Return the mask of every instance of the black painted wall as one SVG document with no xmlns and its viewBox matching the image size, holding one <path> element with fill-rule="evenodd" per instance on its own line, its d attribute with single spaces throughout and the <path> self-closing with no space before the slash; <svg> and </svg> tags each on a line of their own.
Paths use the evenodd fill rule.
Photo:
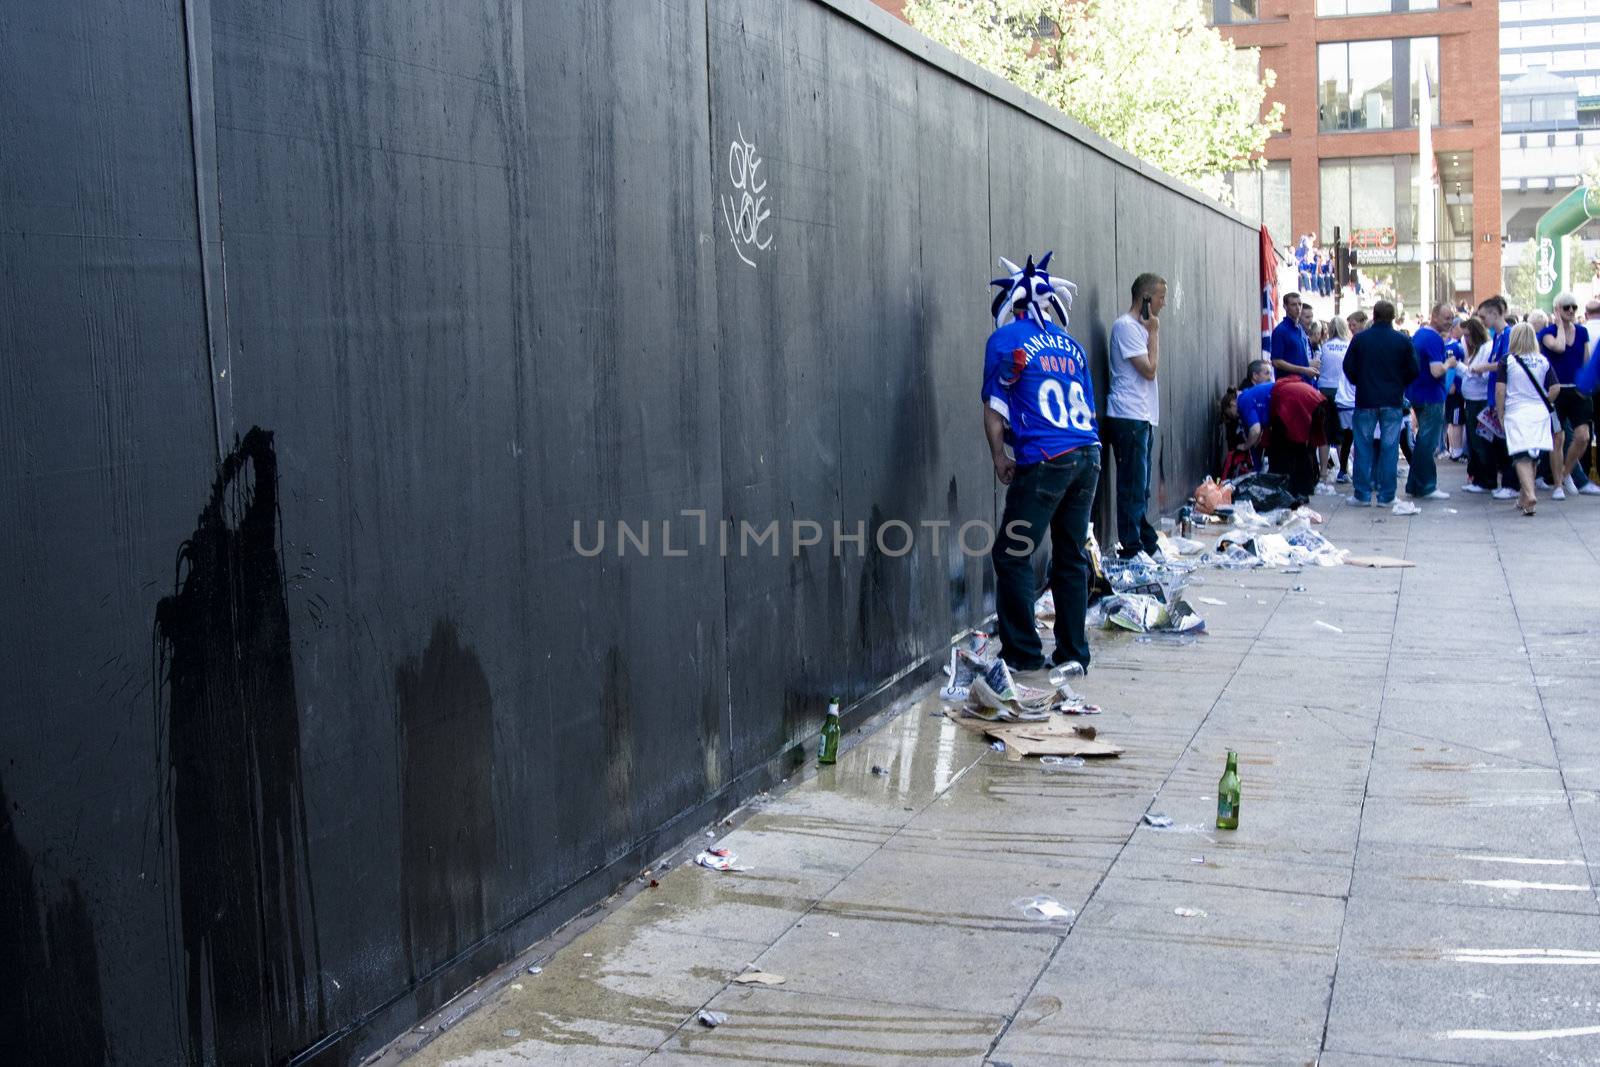
<svg viewBox="0 0 1600 1067">
<path fill-rule="evenodd" d="M 1073 328 L 1098 361 L 1133 274 L 1155 268 L 1172 280 L 1164 353 L 1159 503 L 1169 510 L 1204 469 L 1213 398 L 1248 359 L 1256 317 L 1255 232 L 857 1 L 670 0 L 634 5 L 467 0 L 445 3 L 24 1 L 0 6 L 0 721 L 0 986 L 0 1028 L 28 1063 L 252 1063 L 355 1058 L 607 891 L 658 851 L 759 786 L 818 725 L 827 693 L 866 708 L 892 678 L 928 665 L 993 607 L 989 566 L 920 538 L 903 557 L 873 547 L 877 525 L 993 518 L 998 500 L 979 425 L 978 373 L 995 257 L 1055 249 L 1058 270 L 1081 284 Z M 651 520 L 651 553 L 578 555 L 573 524 Z M 785 525 L 781 550 L 738 555 L 740 523 Z M 821 523 L 824 544 L 791 553 L 790 521 Z M 833 521 L 869 536 L 830 552 Z M 731 555 L 716 552 L 720 520 L 732 522 Z"/>
</svg>

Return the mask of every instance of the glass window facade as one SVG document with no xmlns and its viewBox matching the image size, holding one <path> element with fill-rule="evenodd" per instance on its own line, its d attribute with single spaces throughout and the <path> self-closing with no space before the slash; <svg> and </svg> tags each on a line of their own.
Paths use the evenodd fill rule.
<svg viewBox="0 0 1600 1067">
<path fill-rule="evenodd" d="M 1429 10 L 1437 10 L 1437 0 L 1317 0 L 1316 13 L 1318 17 L 1331 17 Z"/>
<path fill-rule="evenodd" d="M 1326 43 L 1318 45 L 1319 129 L 1323 131 L 1386 129 L 1419 125 L 1421 118 L 1420 80 L 1425 74 L 1429 81 L 1430 120 L 1435 124 L 1439 122 L 1438 39 L 1431 37 Z"/>
<path fill-rule="evenodd" d="M 1281 244 L 1290 241 L 1290 170 L 1288 162 L 1271 162 L 1262 170 L 1244 170 L 1233 172 L 1229 177 L 1235 206 L 1239 213 L 1254 222 L 1266 226 L 1274 241 Z"/>
<path fill-rule="evenodd" d="M 1419 198 L 1416 186 L 1417 158 L 1413 155 L 1323 160 L 1320 167 L 1321 241 L 1326 245 L 1333 241 L 1335 226 L 1357 254 L 1362 274 L 1374 284 L 1386 283 L 1408 308 L 1421 308 L 1425 302 L 1419 290 L 1421 273 L 1419 265 L 1427 251 L 1420 246 Z M 1471 153 L 1453 153 L 1449 164 L 1452 177 L 1434 192 L 1434 244 L 1430 255 L 1443 288 L 1452 291 L 1472 289 Z"/>
<path fill-rule="evenodd" d="M 1212 23 L 1218 25 L 1253 23 L 1259 20 L 1259 0 L 1211 0 Z"/>
</svg>

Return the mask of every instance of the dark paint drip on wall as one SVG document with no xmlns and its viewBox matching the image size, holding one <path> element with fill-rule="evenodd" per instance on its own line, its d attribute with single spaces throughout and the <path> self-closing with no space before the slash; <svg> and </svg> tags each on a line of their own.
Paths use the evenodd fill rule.
<svg viewBox="0 0 1600 1067">
<path fill-rule="evenodd" d="M 182 942 L 182 972 L 174 990 L 190 1063 L 259 1064 L 280 1062 L 326 1032 L 314 899 L 308 871 L 298 709 L 281 551 L 277 465 L 272 433 L 253 427 L 225 458 L 193 536 L 180 548 L 178 589 L 156 608 L 158 738 L 168 754 L 162 794 L 172 834 L 166 842 L 177 902 L 168 930 Z"/>
<path fill-rule="evenodd" d="M 498 864 L 497 822 L 493 800 L 494 728 L 492 697 L 488 679 L 475 652 L 463 645 L 451 620 L 436 621 L 429 642 L 419 659 L 402 664 L 396 671 L 401 797 L 401 939 L 409 977 L 413 984 L 481 939 L 489 926 L 484 880 Z M 419 1014 L 428 1014 L 437 1004 L 419 1003 Z"/>
<path fill-rule="evenodd" d="M 97 953 L 92 923 L 77 882 L 69 879 L 60 898 L 42 900 L 31 857 L 16 837 L 12 807 L 0 782 L 0 991 L 0 1047 L 6 1048 L 6 1061 L 23 1067 L 102 1063 L 110 1059 L 105 1035 Z"/>
<path fill-rule="evenodd" d="M 960 512 L 957 477 L 951 476 L 948 484 L 946 503 L 947 540 L 945 546 L 947 564 L 948 602 L 952 628 L 965 625 L 967 613 L 969 576 L 975 561 L 963 551 L 960 536 L 963 520 Z"/>
<path fill-rule="evenodd" d="M 635 833 L 632 806 L 633 746 L 631 690 L 627 659 L 619 647 L 613 644 L 607 650 L 601 670 L 600 719 L 606 758 L 607 848 L 608 855 L 618 854 L 630 844 Z"/>
</svg>

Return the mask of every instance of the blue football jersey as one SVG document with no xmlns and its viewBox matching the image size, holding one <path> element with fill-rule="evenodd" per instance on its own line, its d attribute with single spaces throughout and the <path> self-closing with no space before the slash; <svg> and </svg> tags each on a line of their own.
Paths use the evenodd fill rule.
<svg viewBox="0 0 1600 1067">
<path fill-rule="evenodd" d="M 987 342 L 982 394 L 984 402 L 1007 419 L 1017 464 L 1028 465 L 1098 442 L 1093 383 L 1082 346 L 1054 322 L 1042 329 L 1028 318 L 1008 323 L 995 331 Z"/>
</svg>

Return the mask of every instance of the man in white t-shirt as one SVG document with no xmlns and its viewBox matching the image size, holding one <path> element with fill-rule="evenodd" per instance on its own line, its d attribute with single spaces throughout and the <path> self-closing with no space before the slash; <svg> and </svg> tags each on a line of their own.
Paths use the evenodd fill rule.
<svg viewBox="0 0 1600 1067">
<path fill-rule="evenodd" d="M 1153 432 L 1159 421 L 1159 392 L 1157 378 L 1159 359 L 1159 315 L 1167 295 L 1167 282 L 1154 273 L 1143 273 L 1133 282 L 1131 308 L 1113 323 L 1110 340 L 1110 386 L 1105 417 L 1100 421 L 1102 439 L 1115 459 L 1117 530 L 1120 555 L 1130 558 L 1143 551 L 1155 557 L 1159 548 L 1156 532 L 1146 517 Z"/>
</svg>

